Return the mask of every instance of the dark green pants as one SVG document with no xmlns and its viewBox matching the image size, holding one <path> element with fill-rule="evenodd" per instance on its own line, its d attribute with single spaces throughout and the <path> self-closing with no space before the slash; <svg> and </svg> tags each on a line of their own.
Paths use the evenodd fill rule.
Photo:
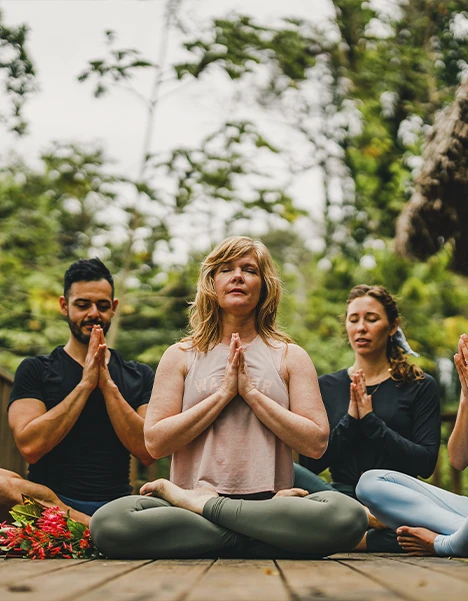
<svg viewBox="0 0 468 601">
<path fill-rule="evenodd" d="M 352 550 L 362 538 L 367 527 L 367 515 L 359 502 L 334 492 L 322 492 L 303 497 L 283 497 L 266 500 L 241 500 L 222 497 L 210 499 L 205 505 L 202 516 L 184 509 L 174 507 L 162 499 L 144 496 L 130 496 L 115 500 L 98 509 L 92 518 L 90 528 L 93 539 L 101 553 L 110 558 L 134 559 L 225 557 L 264 558 L 320 558 L 334 553 Z"/>
</svg>

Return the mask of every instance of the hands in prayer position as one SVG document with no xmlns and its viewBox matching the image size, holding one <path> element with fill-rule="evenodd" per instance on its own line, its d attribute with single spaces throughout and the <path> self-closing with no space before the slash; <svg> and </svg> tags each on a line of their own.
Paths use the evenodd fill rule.
<svg viewBox="0 0 468 601">
<path fill-rule="evenodd" d="M 456 421 L 451 435 L 448 444 L 449 457 L 451 465 L 458 470 L 462 470 L 468 467 L 468 446 L 467 442 L 468 422 L 468 335 L 462 334 L 459 340 L 458 351 L 454 356 L 454 361 L 458 374 L 461 387 L 460 401 Z"/>
<path fill-rule="evenodd" d="M 458 373 L 461 386 L 461 400 L 468 402 L 468 337 L 465 333 L 460 336 L 458 347 L 458 352 L 454 356 L 454 362 Z"/>
<path fill-rule="evenodd" d="M 107 348 L 103 328 L 99 325 L 94 325 L 90 337 L 87 354 L 84 363 L 82 381 L 88 385 L 92 390 L 98 387 L 102 390 L 107 386 L 113 382 L 109 372 L 106 359 Z"/>
<path fill-rule="evenodd" d="M 230 350 L 228 360 L 221 388 L 231 400 L 238 394 L 245 399 L 249 393 L 255 388 L 254 384 L 250 376 L 247 364 L 245 358 L 245 350 L 242 346 L 239 334 L 235 333 L 231 336 Z"/>
<path fill-rule="evenodd" d="M 369 413 L 373 411 L 372 399 L 372 395 L 367 393 L 365 377 L 363 370 L 359 369 L 351 376 L 352 382 L 350 386 L 350 402 L 348 410 L 348 414 L 355 419 L 361 419 Z"/>
</svg>

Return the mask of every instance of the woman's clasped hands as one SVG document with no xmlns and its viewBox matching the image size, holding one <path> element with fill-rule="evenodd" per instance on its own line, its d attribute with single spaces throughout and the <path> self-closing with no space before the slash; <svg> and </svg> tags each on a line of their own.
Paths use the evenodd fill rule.
<svg viewBox="0 0 468 601">
<path fill-rule="evenodd" d="M 221 388 L 230 400 L 238 394 L 246 400 L 247 395 L 256 388 L 250 376 L 247 364 L 245 358 L 245 351 L 238 333 L 232 334 L 228 358 Z"/>
<path fill-rule="evenodd" d="M 362 369 L 360 369 L 352 374 L 351 379 L 352 381 L 350 387 L 350 402 L 348 410 L 348 414 L 355 419 L 362 419 L 369 413 L 373 411 L 372 399 L 372 395 L 368 394 L 367 391 L 365 377 Z"/>
</svg>

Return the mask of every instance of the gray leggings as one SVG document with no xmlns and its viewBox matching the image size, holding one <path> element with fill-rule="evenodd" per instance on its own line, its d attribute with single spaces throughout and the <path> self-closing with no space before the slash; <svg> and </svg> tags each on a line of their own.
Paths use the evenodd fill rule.
<svg viewBox="0 0 468 601">
<path fill-rule="evenodd" d="M 92 518 L 90 528 L 93 539 L 100 552 L 109 558 L 136 559 L 223 557 L 266 558 L 319 558 L 338 552 L 350 551 L 359 543 L 367 528 L 367 514 L 358 502 L 348 497 L 331 492 L 322 492 L 303 497 L 283 497 L 266 500 L 242 500 L 219 497 L 211 499 L 205 504 L 202 516 L 187 510 L 178 508 L 159 498 L 144 496 L 130 496 L 117 499 L 98 509 Z"/>
<path fill-rule="evenodd" d="M 439 534 L 434 541 L 434 548 L 437 555 L 468 557 L 468 497 L 454 494 L 407 475 L 398 472 L 387 470 L 370 470 L 361 476 L 356 489 L 357 496 L 371 511 L 375 516 L 390 527 L 395 528 L 402 526 L 423 527 Z"/>
<path fill-rule="evenodd" d="M 336 491 L 356 499 L 355 487 L 351 485 L 333 481 L 330 485 L 317 475 L 301 465 L 294 463 L 294 486 L 303 488 L 310 493 L 318 492 L 327 490 Z M 395 531 L 388 528 L 384 529 L 377 529 L 371 528 L 367 531 L 366 546 L 367 552 L 386 553 L 402 553 L 403 551 L 397 541 L 397 536 Z"/>
</svg>

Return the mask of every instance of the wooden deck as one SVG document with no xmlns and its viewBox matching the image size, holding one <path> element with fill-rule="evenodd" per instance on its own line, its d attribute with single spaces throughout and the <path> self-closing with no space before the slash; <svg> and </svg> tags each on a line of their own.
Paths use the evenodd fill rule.
<svg viewBox="0 0 468 601">
<path fill-rule="evenodd" d="M 248 601 L 441 601 L 466 601 L 468 597 L 468 560 L 433 558 L 411 558 L 395 555 L 342 554 L 318 561 L 216 560 L 161 560 L 157 561 L 79 560 L 55 560 L 35 561 L 16 559 L 0 560 L 0 601 Z"/>
</svg>

